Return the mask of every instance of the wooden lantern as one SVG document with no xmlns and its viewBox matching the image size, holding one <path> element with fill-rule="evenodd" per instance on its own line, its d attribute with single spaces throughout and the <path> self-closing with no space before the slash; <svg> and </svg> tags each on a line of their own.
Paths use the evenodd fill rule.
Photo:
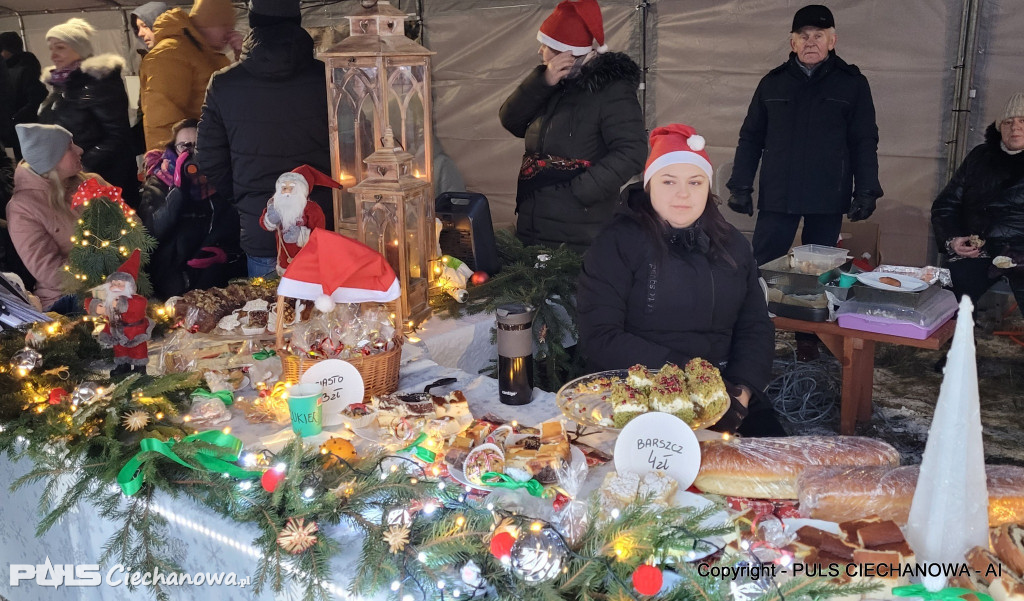
<svg viewBox="0 0 1024 601">
<path fill-rule="evenodd" d="M 404 35 L 406 14 L 384 1 L 364 0 L 362 11 L 349 17 L 351 35 L 333 48 L 319 55 L 326 65 L 327 74 L 332 161 L 332 175 L 345 189 L 334 191 L 336 230 L 353 238 L 358 228 L 359 214 L 350 188 L 368 176 L 364 160 L 379 147 L 386 128 L 391 128 L 398 143 L 414 157 L 411 175 L 422 177 L 429 184 L 432 171 L 432 118 L 430 96 L 430 51 Z"/>
<path fill-rule="evenodd" d="M 434 207 L 430 183 L 414 175 L 414 156 L 397 146 L 391 127 L 385 129 L 382 147 L 365 159 L 368 176 L 348 191 L 354 195 L 357 220 L 357 240 L 378 251 L 385 257 L 399 278 L 402 291 L 400 313 L 414 324 L 419 324 L 430 316 L 428 293 L 433 274 L 431 268 L 437 258 Z"/>
</svg>

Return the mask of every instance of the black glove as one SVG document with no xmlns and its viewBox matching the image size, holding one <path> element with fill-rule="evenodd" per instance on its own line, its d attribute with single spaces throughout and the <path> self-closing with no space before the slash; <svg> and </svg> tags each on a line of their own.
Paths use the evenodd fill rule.
<svg viewBox="0 0 1024 601">
<path fill-rule="evenodd" d="M 727 203 L 729 208 L 736 212 L 746 214 L 749 216 L 753 216 L 754 210 L 752 197 L 750 193 L 735 193 L 729 196 Z"/>
<path fill-rule="evenodd" d="M 733 433 L 737 430 L 750 411 L 738 400 L 743 390 L 739 386 L 730 384 L 726 381 L 725 386 L 730 398 L 730 408 L 722 418 L 715 424 L 707 428 L 712 431 Z"/>
<path fill-rule="evenodd" d="M 876 198 L 869 195 L 858 195 L 853 198 L 850 209 L 847 215 L 851 222 L 861 221 L 870 217 L 876 209 Z"/>
</svg>

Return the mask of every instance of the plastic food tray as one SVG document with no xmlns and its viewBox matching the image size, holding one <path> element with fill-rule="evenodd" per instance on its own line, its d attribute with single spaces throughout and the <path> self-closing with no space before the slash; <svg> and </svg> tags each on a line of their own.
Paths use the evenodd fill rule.
<svg viewBox="0 0 1024 601">
<path fill-rule="evenodd" d="M 916 309 L 869 303 L 858 300 L 851 300 L 842 304 L 839 310 L 837 321 L 840 327 L 876 333 L 886 334 L 920 340 L 926 339 L 945 323 L 957 312 L 958 304 L 952 291 L 940 290 Z"/>
</svg>

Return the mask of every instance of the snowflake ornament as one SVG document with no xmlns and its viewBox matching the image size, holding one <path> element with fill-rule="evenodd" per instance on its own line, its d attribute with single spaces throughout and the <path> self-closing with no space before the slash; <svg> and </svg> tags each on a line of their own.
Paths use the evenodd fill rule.
<svg viewBox="0 0 1024 601">
<path fill-rule="evenodd" d="M 292 554 L 298 554 L 307 550 L 315 544 L 317 540 L 315 534 L 318 530 L 317 524 L 313 522 L 306 523 L 304 518 L 289 518 L 285 526 L 279 534 L 277 538 L 278 544 L 286 551 Z"/>
<path fill-rule="evenodd" d="M 149 414 L 142 410 L 136 410 L 128 413 L 123 416 L 122 422 L 125 428 L 130 431 L 137 431 L 143 429 L 149 422 Z"/>
<path fill-rule="evenodd" d="M 384 535 L 383 540 L 389 544 L 389 549 L 392 554 L 396 554 L 402 551 L 410 541 L 410 532 L 408 527 L 400 524 L 396 525 L 392 525 Z"/>
</svg>

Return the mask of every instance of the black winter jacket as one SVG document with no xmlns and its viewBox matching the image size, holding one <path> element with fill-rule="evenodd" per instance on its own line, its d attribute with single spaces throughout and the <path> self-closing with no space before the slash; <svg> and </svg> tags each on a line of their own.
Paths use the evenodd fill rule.
<svg viewBox="0 0 1024 601">
<path fill-rule="evenodd" d="M 128 96 L 120 75 L 125 63 L 121 57 L 109 53 L 84 59 L 79 69 L 72 72 L 63 89 L 55 87 L 40 107 L 39 122 L 60 125 L 72 133 L 74 143 L 83 149 L 82 161 L 85 171 L 97 173 L 109 183 L 122 188 L 122 197 L 133 207 L 137 205 L 139 183 L 137 174 L 138 170 L 133 148 L 128 115 Z M 52 66 L 44 75 L 44 80 L 49 82 Z"/>
<path fill-rule="evenodd" d="M 986 129 L 985 142 L 971 150 L 948 183 L 933 202 L 931 213 L 935 238 L 941 250 L 945 250 L 945 242 L 954 237 L 977 235 L 986 240 L 993 252 L 1000 252 L 1000 245 L 1009 245 L 1019 251 L 1024 251 L 1024 153 L 1011 155 L 1001 149 L 1001 135 L 994 123 Z"/>
<path fill-rule="evenodd" d="M 628 180 L 642 171 L 647 155 L 647 137 L 641 109 L 636 95 L 641 75 L 639 67 L 624 53 L 606 53 L 598 56 L 582 68 L 579 76 L 565 79 L 555 86 L 548 86 L 544 80 L 545 65 L 536 67 L 506 100 L 499 112 L 502 125 L 516 137 L 525 138 L 525 152 L 591 161 L 591 166 L 570 181 L 541 188 L 533 192 L 517 194 L 517 232 L 526 243 L 554 246 L 564 243 L 582 252 L 612 217 L 620 189 Z"/>
<path fill-rule="evenodd" d="M 274 193 L 277 177 L 305 163 L 329 175 L 331 167 L 325 64 L 314 58 L 312 38 L 299 25 L 289 24 L 253 27 L 244 43 L 241 61 L 214 74 L 208 87 L 198 131 L 198 159 L 201 172 L 207 175 L 219 194 L 232 200 L 240 216 L 242 249 L 248 256 L 276 257 L 275 235 L 260 228 L 259 217 Z M 333 206 L 330 189 L 316 187 L 310 195 L 324 211 L 328 229 L 333 229 Z"/>
<path fill-rule="evenodd" d="M 760 82 L 753 96 L 740 132 L 732 174 L 727 186 L 734 194 L 751 194 L 759 161 L 761 163 L 758 198 L 758 210 L 796 214 L 839 214 L 848 212 L 853 194 L 877 198 L 884 194 L 879 184 L 877 155 L 878 133 L 869 83 L 856 66 L 848 64 L 832 51 L 829 57 L 808 76 L 803 72 L 793 52 L 787 62 L 769 72 Z"/>
<path fill-rule="evenodd" d="M 37 121 L 37 115 L 40 105 L 47 95 L 46 86 L 40 81 L 41 73 L 41 66 L 37 58 L 32 53 L 22 52 L 7 58 L 6 63 L 11 80 L 14 87 L 15 103 L 13 118 L 14 123 L 31 123 Z"/>
<path fill-rule="evenodd" d="M 579 338 L 592 370 L 624 369 L 639 363 L 655 369 L 670 361 L 682 366 L 693 357 L 702 357 L 720 367 L 725 381 L 748 386 L 753 391 L 762 391 L 769 384 L 774 353 L 774 327 L 769 317 L 764 294 L 758 282 L 759 272 L 747 239 L 733 227 L 726 245 L 735 267 L 720 259 L 712 259 L 691 241 L 699 225 L 684 230 L 666 229 L 667 256 L 658 259 L 657 247 L 637 218 L 632 208 L 646 195 L 639 183 L 624 190 L 624 209 L 596 239 L 585 255 L 577 293 Z"/>
</svg>

